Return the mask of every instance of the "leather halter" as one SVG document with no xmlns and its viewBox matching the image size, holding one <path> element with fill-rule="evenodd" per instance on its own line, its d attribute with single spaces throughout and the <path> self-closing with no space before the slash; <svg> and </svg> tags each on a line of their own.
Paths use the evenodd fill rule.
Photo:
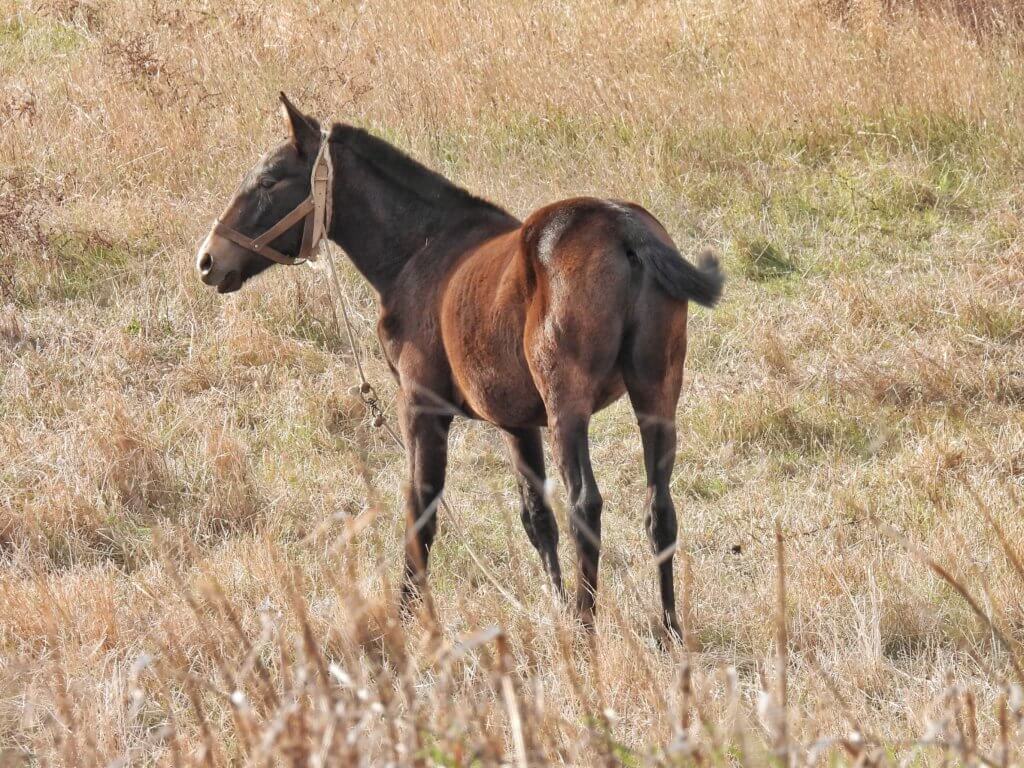
<svg viewBox="0 0 1024 768">
<path fill-rule="evenodd" d="M 333 179 L 333 163 L 330 155 L 328 133 L 323 131 L 318 153 L 313 165 L 310 195 L 274 225 L 256 238 L 251 238 L 226 225 L 218 218 L 213 225 L 213 234 L 218 235 L 248 250 L 280 264 L 295 265 L 310 261 L 316 261 L 319 245 L 329 230 L 331 215 L 331 196 Z M 304 220 L 302 239 L 298 255 L 294 257 L 282 253 L 269 245 L 301 220 Z"/>
</svg>

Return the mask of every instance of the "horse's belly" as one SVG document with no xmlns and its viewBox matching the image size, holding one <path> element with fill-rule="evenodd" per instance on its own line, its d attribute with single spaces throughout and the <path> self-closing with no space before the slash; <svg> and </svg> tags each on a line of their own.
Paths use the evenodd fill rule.
<svg viewBox="0 0 1024 768">
<path fill-rule="evenodd" d="M 543 403 L 532 382 L 510 377 L 493 376 L 484 371 L 481 375 L 471 376 L 457 382 L 466 410 L 472 415 L 503 427 L 515 427 L 542 426 L 546 424 L 546 414 Z"/>
<path fill-rule="evenodd" d="M 543 426 L 546 422 L 546 412 L 525 358 L 523 335 L 526 308 L 518 302 L 500 295 L 479 270 L 466 270 L 453 280 L 441 314 L 442 335 L 460 405 L 472 415 L 504 427 Z"/>
<path fill-rule="evenodd" d="M 446 335 L 445 340 L 458 397 L 464 407 L 471 415 L 504 427 L 540 426 L 546 424 L 546 415 L 543 403 L 521 352 L 523 340 L 479 327 L 468 327 L 459 323 L 461 327 Z"/>
<path fill-rule="evenodd" d="M 608 378 L 598 392 L 594 407 L 595 412 L 599 411 L 607 407 L 619 399 L 626 391 L 626 387 L 621 372 L 616 370 Z"/>
</svg>

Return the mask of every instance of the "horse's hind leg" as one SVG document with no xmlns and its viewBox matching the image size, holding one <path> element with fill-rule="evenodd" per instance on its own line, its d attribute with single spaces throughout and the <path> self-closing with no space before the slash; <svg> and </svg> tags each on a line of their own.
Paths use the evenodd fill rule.
<svg viewBox="0 0 1024 768">
<path fill-rule="evenodd" d="M 676 445 L 675 413 L 681 387 L 685 352 L 685 317 L 684 313 L 682 338 L 671 333 L 639 335 L 628 355 L 623 373 L 627 388 L 640 428 L 647 481 L 647 492 L 645 522 L 647 533 L 657 561 L 663 620 L 667 629 L 681 639 L 681 635 L 677 620 L 673 576 L 673 557 L 676 547 L 678 528 L 677 518 L 669 487 L 675 459 Z"/>
<path fill-rule="evenodd" d="M 589 452 L 588 429 L 590 415 L 572 411 L 560 413 L 556 410 L 551 415 L 551 429 L 554 453 L 568 494 L 571 533 L 574 539 L 577 555 L 577 588 L 576 607 L 581 620 L 586 628 L 593 629 L 597 589 L 601 531 L 601 516 L 603 501 L 593 473 Z"/>
<path fill-rule="evenodd" d="M 518 483 L 521 502 L 521 518 L 529 539 L 540 555 L 544 567 L 557 593 L 564 598 L 561 570 L 557 552 L 559 535 L 557 521 L 544 496 L 545 471 L 542 440 L 539 429 L 535 428 L 506 430 L 505 435 Z"/>
<path fill-rule="evenodd" d="M 644 452 L 644 460 L 648 486 L 646 506 L 645 525 L 658 565 L 660 593 L 663 619 L 666 627 L 678 637 L 682 636 L 677 622 L 673 576 L 673 555 L 677 544 L 678 526 L 676 512 L 669 490 L 669 483 L 674 461 L 676 441 L 676 428 L 663 411 L 646 412 L 638 407 L 637 412 Z"/>
</svg>

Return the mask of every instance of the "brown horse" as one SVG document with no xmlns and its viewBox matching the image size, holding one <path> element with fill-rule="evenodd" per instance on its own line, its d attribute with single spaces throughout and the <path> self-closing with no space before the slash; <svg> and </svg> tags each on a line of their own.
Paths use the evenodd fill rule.
<svg viewBox="0 0 1024 768">
<path fill-rule="evenodd" d="M 449 426 L 455 413 L 491 422 L 504 432 L 518 480 L 523 524 L 557 592 L 563 595 L 556 520 L 543 492 L 545 473 L 540 426 L 550 429 L 553 454 L 568 493 L 571 530 L 577 553 L 577 610 L 586 627 L 593 627 L 603 506 L 589 456 L 588 427 L 592 415 L 627 392 L 639 422 L 647 480 L 646 527 L 658 564 L 663 617 L 668 629 L 678 635 L 672 569 L 678 522 L 669 489 L 676 448 L 675 414 L 683 377 L 689 299 L 711 308 L 719 298 L 724 279 L 714 256 L 703 254 L 697 267 L 682 258 L 659 221 L 638 205 L 591 198 L 568 199 L 539 209 L 522 222 L 498 207 L 464 191 L 380 139 L 352 126 L 335 124 L 328 134 L 281 95 L 291 135 L 252 168 L 198 253 L 197 267 L 203 282 L 227 294 L 275 263 L 294 263 L 315 251 L 317 222 L 375 288 L 380 302 L 378 333 L 399 389 L 399 416 L 408 454 L 409 482 L 405 504 L 407 531 L 403 605 L 416 596 L 426 576 L 428 554 L 437 529 L 436 508 L 445 480 Z M 328 162 L 333 171 L 325 205 L 314 200 Z"/>
</svg>

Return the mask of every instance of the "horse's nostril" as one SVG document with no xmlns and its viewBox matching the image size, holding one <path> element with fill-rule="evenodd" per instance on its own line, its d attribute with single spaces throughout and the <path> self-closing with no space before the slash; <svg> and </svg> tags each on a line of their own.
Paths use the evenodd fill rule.
<svg viewBox="0 0 1024 768">
<path fill-rule="evenodd" d="M 201 274 L 204 275 L 208 274 L 212 269 L 213 265 L 213 261 L 211 256 L 208 252 L 201 255 L 197 263 L 197 267 Z"/>
</svg>

